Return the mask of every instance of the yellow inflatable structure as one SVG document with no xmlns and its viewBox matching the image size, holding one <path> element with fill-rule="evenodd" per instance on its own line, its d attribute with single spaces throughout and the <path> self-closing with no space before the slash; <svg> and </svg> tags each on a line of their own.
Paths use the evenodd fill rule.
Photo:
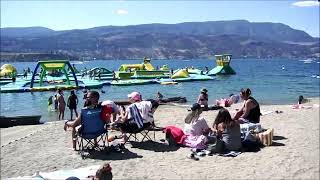
<svg viewBox="0 0 320 180">
<path fill-rule="evenodd" d="M 169 69 L 168 65 L 164 65 L 159 69 L 162 70 L 169 71 Z"/>
<path fill-rule="evenodd" d="M 131 71 L 144 70 L 151 71 L 155 70 L 155 69 L 151 63 L 150 64 L 151 60 L 152 59 L 145 57 L 142 64 L 124 64 L 120 66 L 119 71 Z"/>
<path fill-rule="evenodd" d="M 150 63 L 144 63 L 144 66 L 145 70 L 152 71 L 156 69 L 151 65 L 153 64 Z"/>
<path fill-rule="evenodd" d="M 120 66 L 119 71 L 126 71 L 130 70 L 128 71 L 144 70 L 144 64 L 124 64 Z"/>
<path fill-rule="evenodd" d="M 185 78 L 189 77 L 189 74 L 186 69 L 182 69 L 178 71 L 171 76 L 172 79 L 181 78 Z"/>
<path fill-rule="evenodd" d="M 10 64 L 3 64 L 5 65 L 1 66 L 0 77 L 9 76 L 15 75 L 17 72 L 16 68 L 12 65 Z"/>
</svg>

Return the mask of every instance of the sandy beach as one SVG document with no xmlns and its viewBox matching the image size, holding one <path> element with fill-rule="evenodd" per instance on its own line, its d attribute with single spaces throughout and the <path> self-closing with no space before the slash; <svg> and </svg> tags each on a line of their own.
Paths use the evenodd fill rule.
<svg viewBox="0 0 320 180">
<path fill-rule="evenodd" d="M 1 179 L 13 177 L 32 175 L 38 171 L 43 172 L 50 172 L 63 169 L 72 169 L 102 164 L 110 161 L 114 179 L 319 179 L 319 98 L 313 98 L 302 106 L 310 108 L 292 109 L 291 105 L 262 105 L 260 109 L 264 112 L 270 111 L 272 112 L 261 117 L 262 128 L 274 128 L 274 140 L 272 146 L 262 148 L 257 152 L 245 152 L 235 157 L 209 156 L 201 157 L 198 162 L 187 158 L 190 153 L 190 148 L 178 148 L 170 147 L 159 140 L 165 138 L 164 132 L 156 132 L 156 142 L 147 141 L 140 143 L 126 144 L 127 151 L 123 154 L 114 152 L 104 153 L 92 158 L 82 159 L 78 152 L 71 150 L 71 131 L 63 131 L 63 122 L 55 122 L 42 125 L 5 128 L 1 130 Z M 158 126 L 174 125 L 180 128 L 184 128 L 184 118 L 188 112 L 186 107 L 164 105 L 159 107 L 155 114 L 155 121 Z M 218 111 L 207 111 L 202 114 L 207 123 L 211 126 Z M 232 113 L 243 104 L 235 104 L 227 109 Z M 274 113 L 278 110 L 284 113 Z M 119 134 L 117 131 L 110 134 Z"/>
</svg>

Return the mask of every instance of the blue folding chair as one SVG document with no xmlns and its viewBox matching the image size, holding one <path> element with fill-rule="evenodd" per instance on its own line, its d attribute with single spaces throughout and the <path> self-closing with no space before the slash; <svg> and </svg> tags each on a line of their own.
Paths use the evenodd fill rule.
<svg viewBox="0 0 320 180">
<path fill-rule="evenodd" d="M 77 132 L 77 139 L 79 148 L 79 152 L 81 155 L 83 159 L 84 157 L 84 152 L 88 150 L 97 150 L 99 151 L 105 148 L 106 142 L 106 140 L 108 136 L 108 132 L 106 127 L 106 123 L 102 120 L 100 115 L 101 113 L 102 108 L 100 106 L 99 108 L 89 109 L 85 108 L 81 110 L 81 126 L 79 130 Z M 102 146 L 99 145 L 100 142 L 102 142 Z M 107 146 L 109 145 L 107 141 Z"/>
</svg>

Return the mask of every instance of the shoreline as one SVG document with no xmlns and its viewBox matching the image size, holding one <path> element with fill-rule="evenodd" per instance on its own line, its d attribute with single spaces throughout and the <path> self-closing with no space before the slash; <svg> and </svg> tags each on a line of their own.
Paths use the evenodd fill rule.
<svg viewBox="0 0 320 180">
<path fill-rule="evenodd" d="M 165 138 L 164 134 L 156 131 L 156 142 L 134 143 L 134 148 L 130 143 L 125 145 L 129 152 L 122 154 L 111 152 L 95 159 L 88 159 L 82 160 L 80 155 L 71 149 L 71 132 L 63 132 L 63 122 L 59 121 L 33 126 L 24 126 L 1 129 L 1 178 L 5 178 L 32 175 L 37 171 L 44 172 L 50 172 L 63 169 L 70 169 L 81 168 L 94 165 L 100 165 L 107 161 L 111 163 L 114 179 L 229 179 L 309 179 L 319 179 L 319 97 L 311 99 L 302 105 L 309 108 L 292 109 L 290 104 L 282 105 L 261 105 L 262 112 L 272 112 L 261 117 L 262 128 L 275 128 L 273 146 L 265 147 L 255 153 L 245 152 L 234 158 L 217 156 L 209 156 L 201 157 L 199 162 L 186 158 L 190 152 L 189 148 L 172 149 L 159 140 Z M 159 126 L 175 125 L 181 129 L 184 125 L 184 119 L 188 112 L 186 107 L 163 105 L 155 112 L 155 123 Z M 209 126 L 211 126 L 218 111 L 204 111 L 202 115 L 206 119 Z M 232 115 L 237 108 L 241 108 L 242 102 L 227 108 Z M 232 173 L 226 172 L 227 167 L 244 167 L 234 169 Z M 274 113 L 279 109 L 284 113 Z M 109 134 L 119 134 L 117 131 Z"/>
</svg>

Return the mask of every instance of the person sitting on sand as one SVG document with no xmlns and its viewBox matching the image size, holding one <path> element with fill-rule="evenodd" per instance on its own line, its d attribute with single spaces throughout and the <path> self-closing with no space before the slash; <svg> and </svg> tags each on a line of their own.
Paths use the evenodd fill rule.
<svg viewBox="0 0 320 180">
<path fill-rule="evenodd" d="M 201 88 L 201 91 L 197 101 L 197 103 L 203 106 L 205 108 L 203 109 L 208 109 L 208 96 L 207 91 L 208 93 L 207 89 L 203 88 L 202 90 Z"/>
<path fill-rule="evenodd" d="M 233 151 L 238 151 L 240 150 L 242 145 L 241 142 L 240 124 L 232 119 L 230 114 L 228 110 L 223 108 L 221 109 L 220 109 L 217 115 L 213 124 L 213 131 L 215 135 L 216 133 L 217 140 L 216 144 L 223 143 L 219 145 L 220 149 L 216 149 L 215 148 L 216 152 Z"/>
<path fill-rule="evenodd" d="M 298 98 L 298 104 L 306 103 L 307 102 L 307 98 L 306 100 L 301 94 Z"/>
<path fill-rule="evenodd" d="M 185 122 L 184 133 L 186 136 L 186 138 L 183 145 L 193 148 L 199 149 L 203 149 L 205 148 L 208 141 L 206 135 L 209 133 L 210 129 L 206 121 L 203 117 L 200 116 L 202 112 L 202 108 L 200 104 L 196 103 L 192 105 L 191 110 L 185 119 Z"/>
<path fill-rule="evenodd" d="M 220 100 L 216 100 L 216 105 L 219 106 L 225 107 L 229 107 L 233 104 L 238 103 L 240 99 L 240 96 L 238 95 L 231 94 L 230 93 L 229 98 L 221 99 Z"/>
<path fill-rule="evenodd" d="M 247 89 L 241 89 L 240 94 L 241 100 L 242 98 L 244 100 L 244 104 L 242 108 L 238 111 L 237 112 L 233 119 L 238 121 L 240 123 L 249 123 L 247 122 L 254 123 L 259 123 L 260 121 L 260 116 L 261 116 L 259 103 L 252 97 L 251 96 L 251 91 L 248 87 Z"/>
<path fill-rule="evenodd" d="M 81 114 L 79 114 L 79 116 L 73 121 L 68 121 L 65 123 L 64 130 L 67 130 L 68 127 L 71 127 L 72 129 L 72 139 L 73 147 L 75 150 L 76 146 L 76 141 L 74 139 L 76 136 L 76 130 L 75 128 L 81 124 Z M 96 91 L 89 91 L 87 95 L 88 103 L 89 101 L 90 105 L 84 108 L 94 109 L 96 108 L 100 108 L 101 104 L 99 104 L 99 98 L 100 96 L 98 92 Z"/>
</svg>

